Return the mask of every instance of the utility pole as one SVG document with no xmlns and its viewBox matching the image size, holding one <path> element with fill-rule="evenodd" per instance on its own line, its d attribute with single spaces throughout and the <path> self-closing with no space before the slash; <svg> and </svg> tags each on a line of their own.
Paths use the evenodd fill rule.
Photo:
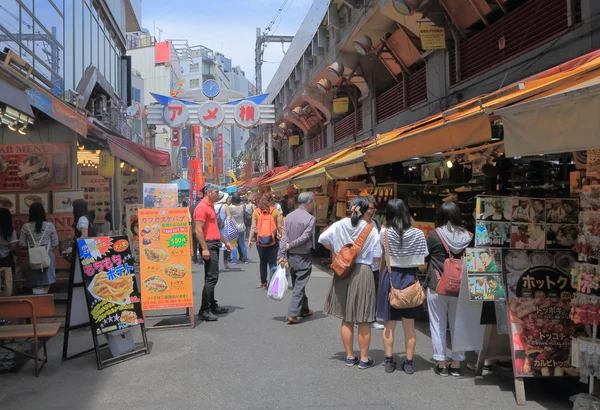
<svg viewBox="0 0 600 410">
<path fill-rule="evenodd" d="M 264 60 L 264 51 L 267 44 L 272 42 L 287 43 L 291 43 L 294 37 L 294 36 L 266 35 L 270 31 L 270 27 L 263 33 L 259 27 L 256 31 L 255 60 L 255 78 L 257 91 L 257 95 L 263 93 L 262 84 L 262 67 Z"/>
</svg>

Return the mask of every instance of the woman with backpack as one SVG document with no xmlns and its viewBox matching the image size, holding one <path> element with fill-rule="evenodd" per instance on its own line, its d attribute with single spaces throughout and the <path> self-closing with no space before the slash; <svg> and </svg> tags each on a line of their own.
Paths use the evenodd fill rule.
<svg viewBox="0 0 600 410">
<path fill-rule="evenodd" d="M 336 255 L 350 244 L 354 244 L 357 240 L 362 243 L 361 248 L 355 247 L 356 253 L 355 262 L 349 275 L 343 278 L 334 273 L 331 287 L 325 303 L 324 313 L 341 319 L 341 337 L 345 350 L 346 355 L 345 362 L 347 366 L 358 365 L 358 369 L 366 369 L 374 366 L 375 362 L 369 355 L 369 351 L 371 335 L 371 323 L 375 321 L 376 315 L 376 294 L 375 283 L 371 265 L 381 257 L 381 248 L 379 244 L 379 235 L 372 225 L 365 220 L 369 209 L 369 200 L 363 196 L 357 196 L 350 202 L 351 216 L 334 223 L 321 234 L 318 241 Z M 358 323 L 358 339 L 360 351 L 360 358 L 355 355 L 353 347 L 355 323 Z M 334 264 L 336 259 L 334 255 Z"/>
<path fill-rule="evenodd" d="M 29 265 L 25 275 L 28 283 L 33 288 L 33 294 L 48 294 L 49 286 L 56 282 L 54 249 L 59 245 L 59 239 L 55 228 L 53 224 L 46 221 L 46 214 L 42 203 L 36 202 L 29 207 L 29 222 L 23 225 L 20 232 L 20 238 L 19 243 L 21 247 L 29 250 Z M 40 252 L 40 248 L 43 248 L 45 252 Z"/>
<path fill-rule="evenodd" d="M 268 285 L 268 270 L 272 269 L 277 266 L 278 242 L 278 236 L 282 234 L 283 220 L 281 213 L 274 207 L 274 196 L 270 193 L 264 193 L 257 207 L 253 214 L 252 224 L 248 248 L 252 249 L 252 240 L 256 233 L 256 243 L 260 261 L 260 282 L 259 287 L 267 289 Z"/>
<path fill-rule="evenodd" d="M 243 211 L 245 230 L 245 239 L 250 242 L 250 234 L 252 223 L 253 214 L 255 209 L 254 204 L 247 197 L 243 206 Z"/>
<path fill-rule="evenodd" d="M 386 206 L 385 215 L 385 225 L 380 234 L 380 240 L 384 253 L 382 257 L 385 262 L 385 268 L 381 273 L 380 286 L 378 294 L 378 317 L 384 320 L 383 341 L 385 353 L 385 373 L 395 372 L 396 364 L 393 360 L 393 353 L 394 337 L 397 321 L 401 319 L 404 332 L 406 357 L 401 367 L 404 372 L 409 375 L 414 374 L 414 355 L 416 344 L 415 320 L 423 314 L 424 292 L 417 278 L 418 267 L 424 264 L 425 258 L 428 254 L 424 233 L 418 229 L 411 226 L 413 221 L 408 208 L 401 199 L 391 199 Z M 398 291 L 413 295 L 421 295 L 421 299 L 417 298 L 412 298 L 413 303 L 405 303 L 403 308 L 392 306 L 390 299 L 390 292 L 399 293 Z"/>
<path fill-rule="evenodd" d="M 462 258 L 474 235 L 467 231 L 462 224 L 460 208 L 453 202 L 446 202 L 438 210 L 436 216 L 436 232 L 431 232 L 427 239 L 427 245 L 429 252 L 429 264 L 424 285 L 427 289 L 427 302 L 430 321 L 430 329 L 434 354 L 433 358 L 438 362 L 434 369 L 435 373 L 444 377 L 450 376 L 461 377 L 460 365 L 465 358 L 464 352 L 452 351 L 452 363 L 447 365 L 446 346 L 446 331 L 449 326 L 452 338 L 454 336 L 458 297 L 439 294 L 438 292 L 446 293 L 444 289 L 437 289 L 444 274 L 444 266 L 449 258 Z"/>
</svg>

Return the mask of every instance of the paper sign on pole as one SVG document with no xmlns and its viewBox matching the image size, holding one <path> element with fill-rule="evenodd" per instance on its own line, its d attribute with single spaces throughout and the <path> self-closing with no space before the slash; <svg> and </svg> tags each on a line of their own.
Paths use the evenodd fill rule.
<svg viewBox="0 0 600 410">
<path fill-rule="evenodd" d="M 443 27 L 434 26 L 430 25 L 420 25 L 420 37 L 423 50 L 438 49 L 446 49 L 445 31 Z"/>
</svg>

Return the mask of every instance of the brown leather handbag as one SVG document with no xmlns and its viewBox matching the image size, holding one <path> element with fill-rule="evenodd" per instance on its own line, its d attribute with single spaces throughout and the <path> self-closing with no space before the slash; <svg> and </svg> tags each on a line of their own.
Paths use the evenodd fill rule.
<svg viewBox="0 0 600 410">
<path fill-rule="evenodd" d="M 358 254 L 362 248 L 365 241 L 374 227 L 369 223 L 365 226 L 354 243 L 344 245 L 334 257 L 331 268 L 338 277 L 338 278 L 343 279 L 347 278 L 351 273 L 356 261 Z"/>
<path fill-rule="evenodd" d="M 391 269 L 388 233 L 388 229 L 385 229 L 384 235 L 385 247 L 385 259 L 388 270 L 388 275 L 390 286 L 388 298 L 390 306 L 396 309 L 404 309 L 416 307 L 421 305 L 425 302 L 426 298 L 424 290 L 417 278 L 414 283 L 405 289 L 398 289 L 394 288 L 391 277 L 392 274 Z"/>
</svg>

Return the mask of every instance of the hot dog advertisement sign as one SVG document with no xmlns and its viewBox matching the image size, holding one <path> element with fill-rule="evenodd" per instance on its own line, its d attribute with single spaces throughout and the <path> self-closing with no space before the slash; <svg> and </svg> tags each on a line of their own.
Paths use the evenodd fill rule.
<svg viewBox="0 0 600 410">
<path fill-rule="evenodd" d="M 191 266 L 189 213 L 187 208 L 141 208 L 138 212 L 140 255 L 141 291 L 143 311 L 193 307 L 192 271 Z"/>
</svg>

